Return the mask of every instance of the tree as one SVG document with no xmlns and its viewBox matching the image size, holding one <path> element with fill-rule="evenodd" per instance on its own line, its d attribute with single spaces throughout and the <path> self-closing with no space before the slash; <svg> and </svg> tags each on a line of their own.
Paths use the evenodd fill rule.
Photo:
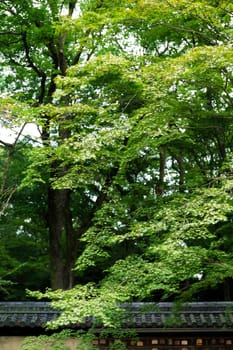
<svg viewBox="0 0 233 350">
<path fill-rule="evenodd" d="M 27 94 L 22 95 L 24 99 L 33 98 L 38 102 L 29 107 L 32 119 L 41 127 L 42 147 L 33 147 L 31 161 L 24 184 L 43 183 L 48 185 L 47 216 L 50 239 L 50 253 L 52 272 L 52 287 L 65 289 L 73 285 L 72 269 L 77 258 L 76 275 L 80 283 L 71 290 L 51 292 L 39 296 L 50 296 L 64 312 L 56 325 L 73 323 L 85 316 L 94 315 L 108 325 L 113 325 L 117 302 L 136 300 L 187 298 L 198 297 L 201 291 L 228 283 L 227 298 L 231 297 L 230 283 L 232 276 L 231 260 L 232 194 L 232 57 L 230 37 L 233 8 L 228 2 L 203 0 L 199 2 L 181 1 L 135 1 L 112 2 L 106 1 L 80 1 L 74 11 L 73 2 L 60 8 L 48 1 L 27 9 L 16 2 L 14 9 L 24 23 L 27 18 L 27 28 L 21 33 L 16 27 L 13 35 L 4 30 L 7 44 L 14 34 L 19 39 L 3 50 L 6 59 L 8 53 L 12 64 L 12 52 L 20 52 L 15 70 L 19 75 L 25 67 L 22 57 L 26 58 L 29 71 L 25 80 Z M 32 79 L 36 77 L 39 89 L 32 93 Z M 15 20 L 11 9 L 8 20 Z M 38 22 L 38 13 L 44 20 Z M 68 14 L 60 16 L 66 10 Z"/>
<path fill-rule="evenodd" d="M 33 165 L 29 172 L 28 179 L 39 182 L 48 181 L 47 206 L 47 222 L 49 230 L 50 250 L 51 284 L 53 288 L 70 288 L 73 284 L 72 269 L 76 260 L 79 239 L 89 226 L 94 213 L 103 202 L 104 192 L 99 188 L 99 184 L 93 186 L 92 193 L 81 189 L 84 192 L 79 204 L 84 200 L 88 209 L 85 218 L 80 211 L 78 228 L 74 228 L 72 209 L 72 195 L 70 186 L 60 188 L 54 185 L 56 179 L 67 172 L 69 168 L 57 155 L 59 147 L 76 132 L 75 119 L 79 119 L 80 113 L 87 115 L 87 119 L 95 118 L 96 111 L 83 108 L 76 111 L 71 107 L 73 102 L 66 96 L 53 97 L 56 87 L 56 78 L 66 76 L 68 66 L 83 65 L 90 60 L 93 55 L 99 55 L 103 51 L 119 51 L 119 45 L 114 43 L 112 37 L 114 32 L 119 32 L 119 28 L 113 23 L 117 21 L 116 11 L 120 5 L 114 6 L 97 2 L 55 1 L 28 1 L 24 3 L 17 1 L 11 2 L 5 1 L 1 4 L 2 26 L 1 56 L 4 64 L 3 69 L 4 75 L 3 91 L 10 92 L 19 101 L 27 102 L 31 115 L 30 121 L 35 122 L 40 127 L 43 150 L 39 148 L 36 152 L 40 155 L 33 154 Z M 47 171 L 45 180 L 39 173 L 44 163 Z M 79 123 L 79 127 L 87 126 L 93 121 Z M 21 120 L 25 118 L 24 113 L 27 108 L 24 104 L 24 110 L 21 114 Z M 55 106 L 59 105 L 64 107 L 57 112 Z M 98 197 L 97 201 L 92 201 L 93 193 Z M 104 179 L 106 183 L 109 175 L 105 175 Z M 70 129 L 73 123 L 75 128 Z"/>
<path fill-rule="evenodd" d="M 24 189 L 24 192 L 18 190 L 24 176 L 24 171 L 29 165 L 28 155 L 32 148 L 27 139 L 18 142 L 14 147 L 8 146 L 14 150 L 10 164 L 7 155 L 7 150 L 2 149 L 1 157 L 0 157 L 3 170 L 0 179 L 4 184 L 4 188 L 14 190 L 13 194 L 2 212 L 0 230 L 1 260 L 1 265 L 0 276 L 6 280 L 0 291 L 2 299 L 13 300 L 20 300 L 25 299 L 25 288 L 36 289 L 45 289 L 49 282 L 48 240 L 48 231 L 45 224 L 46 200 L 44 192 L 41 185 L 36 184 L 30 188 Z M 6 174 L 6 165 L 7 167 L 7 177 Z"/>
</svg>

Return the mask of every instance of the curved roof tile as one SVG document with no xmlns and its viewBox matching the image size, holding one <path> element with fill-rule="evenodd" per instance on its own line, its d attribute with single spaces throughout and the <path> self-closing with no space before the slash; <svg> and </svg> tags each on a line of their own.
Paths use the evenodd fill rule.
<svg viewBox="0 0 233 350">
<path fill-rule="evenodd" d="M 184 328 L 192 330 L 195 329 L 233 329 L 233 302 L 199 302 L 195 303 L 187 303 L 179 305 L 174 303 L 135 303 L 121 304 L 126 311 L 125 317 L 123 323 L 123 327 L 132 327 L 144 329 L 159 329 L 163 328 L 176 329 Z M 44 327 L 47 322 L 53 320 L 59 316 L 59 311 L 53 309 L 50 303 L 46 302 L 0 302 L 0 327 L 26 327 L 37 328 Z M 89 328 L 93 320 L 89 318 L 84 320 L 82 326 Z M 79 329 L 80 323 L 77 327 Z"/>
</svg>

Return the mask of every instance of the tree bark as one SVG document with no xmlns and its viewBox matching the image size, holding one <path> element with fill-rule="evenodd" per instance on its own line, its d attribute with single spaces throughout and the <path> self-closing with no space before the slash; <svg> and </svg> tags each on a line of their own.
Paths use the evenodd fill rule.
<svg viewBox="0 0 233 350">
<path fill-rule="evenodd" d="M 48 189 L 48 217 L 50 252 L 50 264 L 51 286 L 52 289 L 69 289 L 73 287 L 73 270 L 77 256 L 77 248 L 78 242 L 77 235 L 73 228 L 72 221 L 72 216 L 70 210 L 70 195 L 71 193 L 69 189 Z"/>
<path fill-rule="evenodd" d="M 224 281 L 224 300 L 227 301 L 231 301 L 231 292 L 230 283 L 231 279 L 230 278 L 226 278 Z"/>
<path fill-rule="evenodd" d="M 166 155 L 167 151 L 166 146 L 161 146 L 159 152 L 159 178 L 158 182 L 155 187 L 155 191 L 158 196 L 163 196 L 164 192 L 164 181 L 165 175 L 166 159 Z"/>
<path fill-rule="evenodd" d="M 65 289 L 64 273 L 65 263 L 63 248 L 64 231 L 65 217 L 65 207 L 67 204 L 68 190 L 54 190 L 50 188 L 48 191 L 48 220 L 49 232 L 50 254 L 50 264 L 51 286 L 52 289 Z"/>
<path fill-rule="evenodd" d="M 70 209 L 70 201 L 71 191 L 68 191 L 66 198 L 66 204 L 64 209 L 65 227 L 65 234 L 66 232 L 65 239 L 66 239 L 65 246 L 65 258 L 66 256 L 64 267 L 64 289 L 69 289 L 73 287 L 74 283 L 74 276 L 73 269 L 74 269 L 77 257 L 77 252 L 79 240 L 79 238 L 76 231 L 74 230 L 73 225 L 73 220 L 72 213 Z"/>
</svg>

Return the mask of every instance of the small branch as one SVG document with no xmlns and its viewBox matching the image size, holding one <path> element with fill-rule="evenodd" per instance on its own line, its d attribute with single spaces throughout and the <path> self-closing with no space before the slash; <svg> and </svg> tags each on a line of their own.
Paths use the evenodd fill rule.
<svg viewBox="0 0 233 350">
<path fill-rule="evenodd" d="M 22 32 L 17 32 L 7 31 L 3 31 L 5 32 L 0 32 L 0 35 L 17 35 L 21 36 L 22 34 Z"/>
<path fill-rule="evenodd" d="M 30 56 L 30 49 L 27 40 L 27 34 L 26 32 L 22 32 L 21 34 L 24 47 L 25 53 L 26 58 L 28 63 L 28 66 L 33 69 L 36 74 L 40 77 L 42 77 L 44 74 L 44 72 L 40 71 L 36 65 L 34 63 Z"/>
<path fill-rule="evenodd" d="M 6 200 L 4 201 L 6 202 L 3 202 L 0 212 L 0 218 L 3 215 L 6 209 L 7 208 L 10 201 L 12 197 L 16 190 L 16 188 L 10 188 L 12 189 L 8 189 L 9 194 L 8 195 Z M 3 196 L 2 194 L 1 198 Z"/>
<path fill-rule="evenodd" d="M 75 56 L 73 60 L 72 65 L 74 65 L 78 64 L 83 51 L 83 47 L 79 48 L 79 49 Z"/>
<path fill-rule="evenodd" d="M 69 1 L 69 14 L 68 12 L 69 17 L 72 17 L 73 14 L 77 3 L 77 0 L 71 0 L 73 1 Z"/>
<path fill-rule="evenodd" d="M 166 27 L 168 28 L 182 32 L 184 32 L 198 35 L 199 36 L 206 39 L 211 44 L 216 44 L 216 40 L 214 40 L 207 35 L 196 30 L 190 28 L 186 28 L 181 26 L 171 25 L 167 23 L 157 22 L 155 23 L 153 23 L 150 27 L 152 28 L 158 26 Z M 225 39 L 227 39 L 226 36 Z"/>
<path fill-rule="evenodd" d="M 5 142 L 1 140 L 0 139 L 0 144 L 1 144 L 6 147 L 13 147 L 13 145 L 9 143 Z"/>
<path fill-rule="evenodd" d="M 4 192 L 6 185 L 7 177 L 8 173 L 15 149 L 17 143 L 26 125 L 26 123 L 24 123 L 19 132 L 15 140 L 12 144 L 7 143 L 1 140 L 0 139 L 0 143 L 7 147 L 8 147 L 9 152 L 5 168 L 3 172 L 2 181 L 0 192 L 1 194 Z"/>
<path fill-rule="evenodd" d="M 24 48 L 25 54 L 28 64 L 29 67 L 35 72 L 37 76 L 41 78 L 41 81 L 40 92 L 38 100 L 38 101 L 40 105 L 43 101 L 45 93 L 46 75 L 43 71 L 42 71 L 36 66 L 31 58 L 30 53 L 30 48 L 27 41 L 27 34 L 26 32 L 22 32 L 21 34 Z"/>
<path fill-rule="evenodd" d="M 20 129 L 18 134 L 13 144 L 13 147 L 15 147 L 20 137 L 21 136 L 24 129 L 27 123 L 26 122 L 22 125 L 21 129 Z"/>
</svg>

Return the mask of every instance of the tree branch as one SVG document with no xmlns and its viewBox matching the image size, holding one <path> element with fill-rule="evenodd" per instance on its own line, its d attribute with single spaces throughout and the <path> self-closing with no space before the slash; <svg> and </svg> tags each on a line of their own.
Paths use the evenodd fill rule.
<svg viewBox="0 0 233 350">
<path fill-rule="evenodd" d="M 40 105 L 43 101 L 45 94 L 46 75 L 46 74 L 37 67 L 34 63 L 30 55 L 30 48 L 27 41 L 27 34 L 25 31 L 21 33 L 24 49 L 25 54 L 28 64 L 29 67 L 35 72 L 37 76 L 41 78 L 40 95 L 39 93 L 38 101 Z"/>
</svg>

